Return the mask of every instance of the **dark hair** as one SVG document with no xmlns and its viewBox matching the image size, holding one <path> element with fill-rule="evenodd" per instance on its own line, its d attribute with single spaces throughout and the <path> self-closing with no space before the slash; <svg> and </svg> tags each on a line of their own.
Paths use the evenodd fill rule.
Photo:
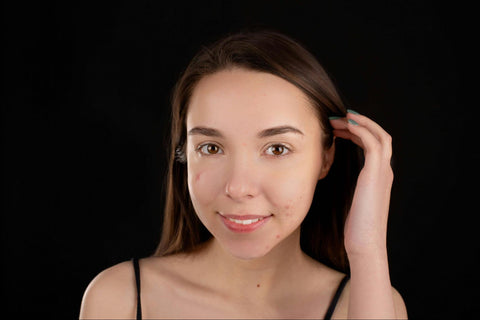
<svg viewBox="0 0 480 320">
<path fill-rule="evenodd" d="M 309 100 L 319 119 L 324 135 L 323 147 L 329 148 L 334 140 L 328 116 L 345 116 L 346 108 L 332 81 L 314 56 L 298 43 L 287 36 L 276 31 L 264 30 L 246 30 L 226 36 L 207 47 L 203 47 L 194 57 L 174 87 L 171 98 L 172 107 L 171 138 L 165 207 L 161 239 L 155 254 L 162 256 L 180 252 L 188 252 L 212 237 L 195 213 L 189 194 L 187 182 L 187 170 L 185 153 L 186 135 L 186 125 L 185 120 L 190 98 L 195 87 L 202 78 L 222 70 L 236 67 L 273 74 L 284 79 L 299 88 Z M 303 251 L 318 261 L 343 272 L 348 272 L 348 262 L 343 241 L 343 231 L 346 217 L 350 208 L 354 190 L 360 167 L 360 154 L 357 147 L 348 141 L 336 141 L 335 160 L 327 176 L 318 182 L 311 208 L 301 226 L 301 246 Z M 317 201 L 319 210 L 312 211 Z"/>
</svg>

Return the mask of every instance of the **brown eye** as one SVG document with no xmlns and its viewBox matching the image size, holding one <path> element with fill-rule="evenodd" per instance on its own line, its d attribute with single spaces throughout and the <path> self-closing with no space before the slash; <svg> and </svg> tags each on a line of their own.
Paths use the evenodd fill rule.
<svg viewBox="0 0 480 320">
<path fill-rule="evenodd" d="M 217 154 L 219 150 L 218 146 L 211 144 L 209 145 L 207 145 L 207 150 L 209 154 Z"/>
<path fill-rule="evenodd" d="M 267 150 L 267 154 L 277 156 L 282 156 L 288 153 L 289 151 L 289 149 L 283 145 L 279 144 L 277 145 L 271 145 Z"/>
<path fill-rule="evenodd" d="M 284 147 L 282 146 L 276 145 L 278 146 L 273 146 L 272 149 L 272 153 L 276 155 L 281 155 L 283 153 L 284 149 Z"/>
<path fill-rule="evenodd" d="M 214 144 L 203 144 L 205 145 L 201 145 L 198 149 L 202 154 L 209 155 L 213 155 L 217 154 L 222 153 L 220 147 Z"/>
</svg>

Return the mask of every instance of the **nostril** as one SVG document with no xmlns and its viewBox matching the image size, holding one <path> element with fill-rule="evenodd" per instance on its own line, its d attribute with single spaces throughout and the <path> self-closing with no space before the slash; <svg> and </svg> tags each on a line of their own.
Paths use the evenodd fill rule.
<svg viewBox="0 0 480 320">
<path fill-rule="evenodd" d="M 253 188 L 244 187 L 246 186 L 235 187 L 231 185 L 227 185 L 225 192 L 228 197 L 234 199 L 238 199 L 247 198 L 249 199 L 254 198 L 254 193 L 252 189 Z"/>
</svg>

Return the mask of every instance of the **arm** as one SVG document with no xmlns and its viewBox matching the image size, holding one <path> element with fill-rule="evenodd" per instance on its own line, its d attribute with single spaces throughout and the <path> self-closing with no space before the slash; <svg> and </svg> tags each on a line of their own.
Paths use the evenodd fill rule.
<svg viewBox="0 0 480 320">
<path fill-rule="evenodd" d="M 393 182 L 393 173 L 390 163 L 392 150 L 391 145 L 391 137 L 377 124 L 365 116 L 349 112 L 347 118 L 331 120 L 335 136 L 353 141 L 363 149 L 365 154 L 365 164 L 358 178 L 351 208 L 345 224 L 344 239 L 351 270 L 351 277 L 348 318 L 407 318 L 405 306 L 399 294 L 391 287 L 386 246 L 386 236 L 391 187 Z"/>
<path fill-rule="evenodd" d="M 388 319 L 405 318 L 396 313 L 392 287 L 389 276 L 387 257 L 379 254 L 379 255 L 366 256 L 355 258 L 349 258 L 351 269 L 351 278 L 350 293 L 348 311 L 348 318 L 353 319 L 366 318 L 371 319 L 375 318 Z"/>
</svg>

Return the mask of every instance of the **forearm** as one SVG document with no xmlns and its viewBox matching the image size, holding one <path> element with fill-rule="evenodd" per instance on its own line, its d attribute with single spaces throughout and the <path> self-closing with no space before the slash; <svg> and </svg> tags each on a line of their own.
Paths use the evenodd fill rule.
<svg viewBox="0 0 480 320">
<path fill-rule="evenodd" d="M 390 280 L 387 254 L 386 250 L 373 254 L 363 254 L 349 255 L 350 268 L 351 272 L 350 289 L 350 295 L 348 313 L 348 319 L 372 319 L 376 318 L 387 319 L 396 318 L 392 289 Z"/>
</svg>

